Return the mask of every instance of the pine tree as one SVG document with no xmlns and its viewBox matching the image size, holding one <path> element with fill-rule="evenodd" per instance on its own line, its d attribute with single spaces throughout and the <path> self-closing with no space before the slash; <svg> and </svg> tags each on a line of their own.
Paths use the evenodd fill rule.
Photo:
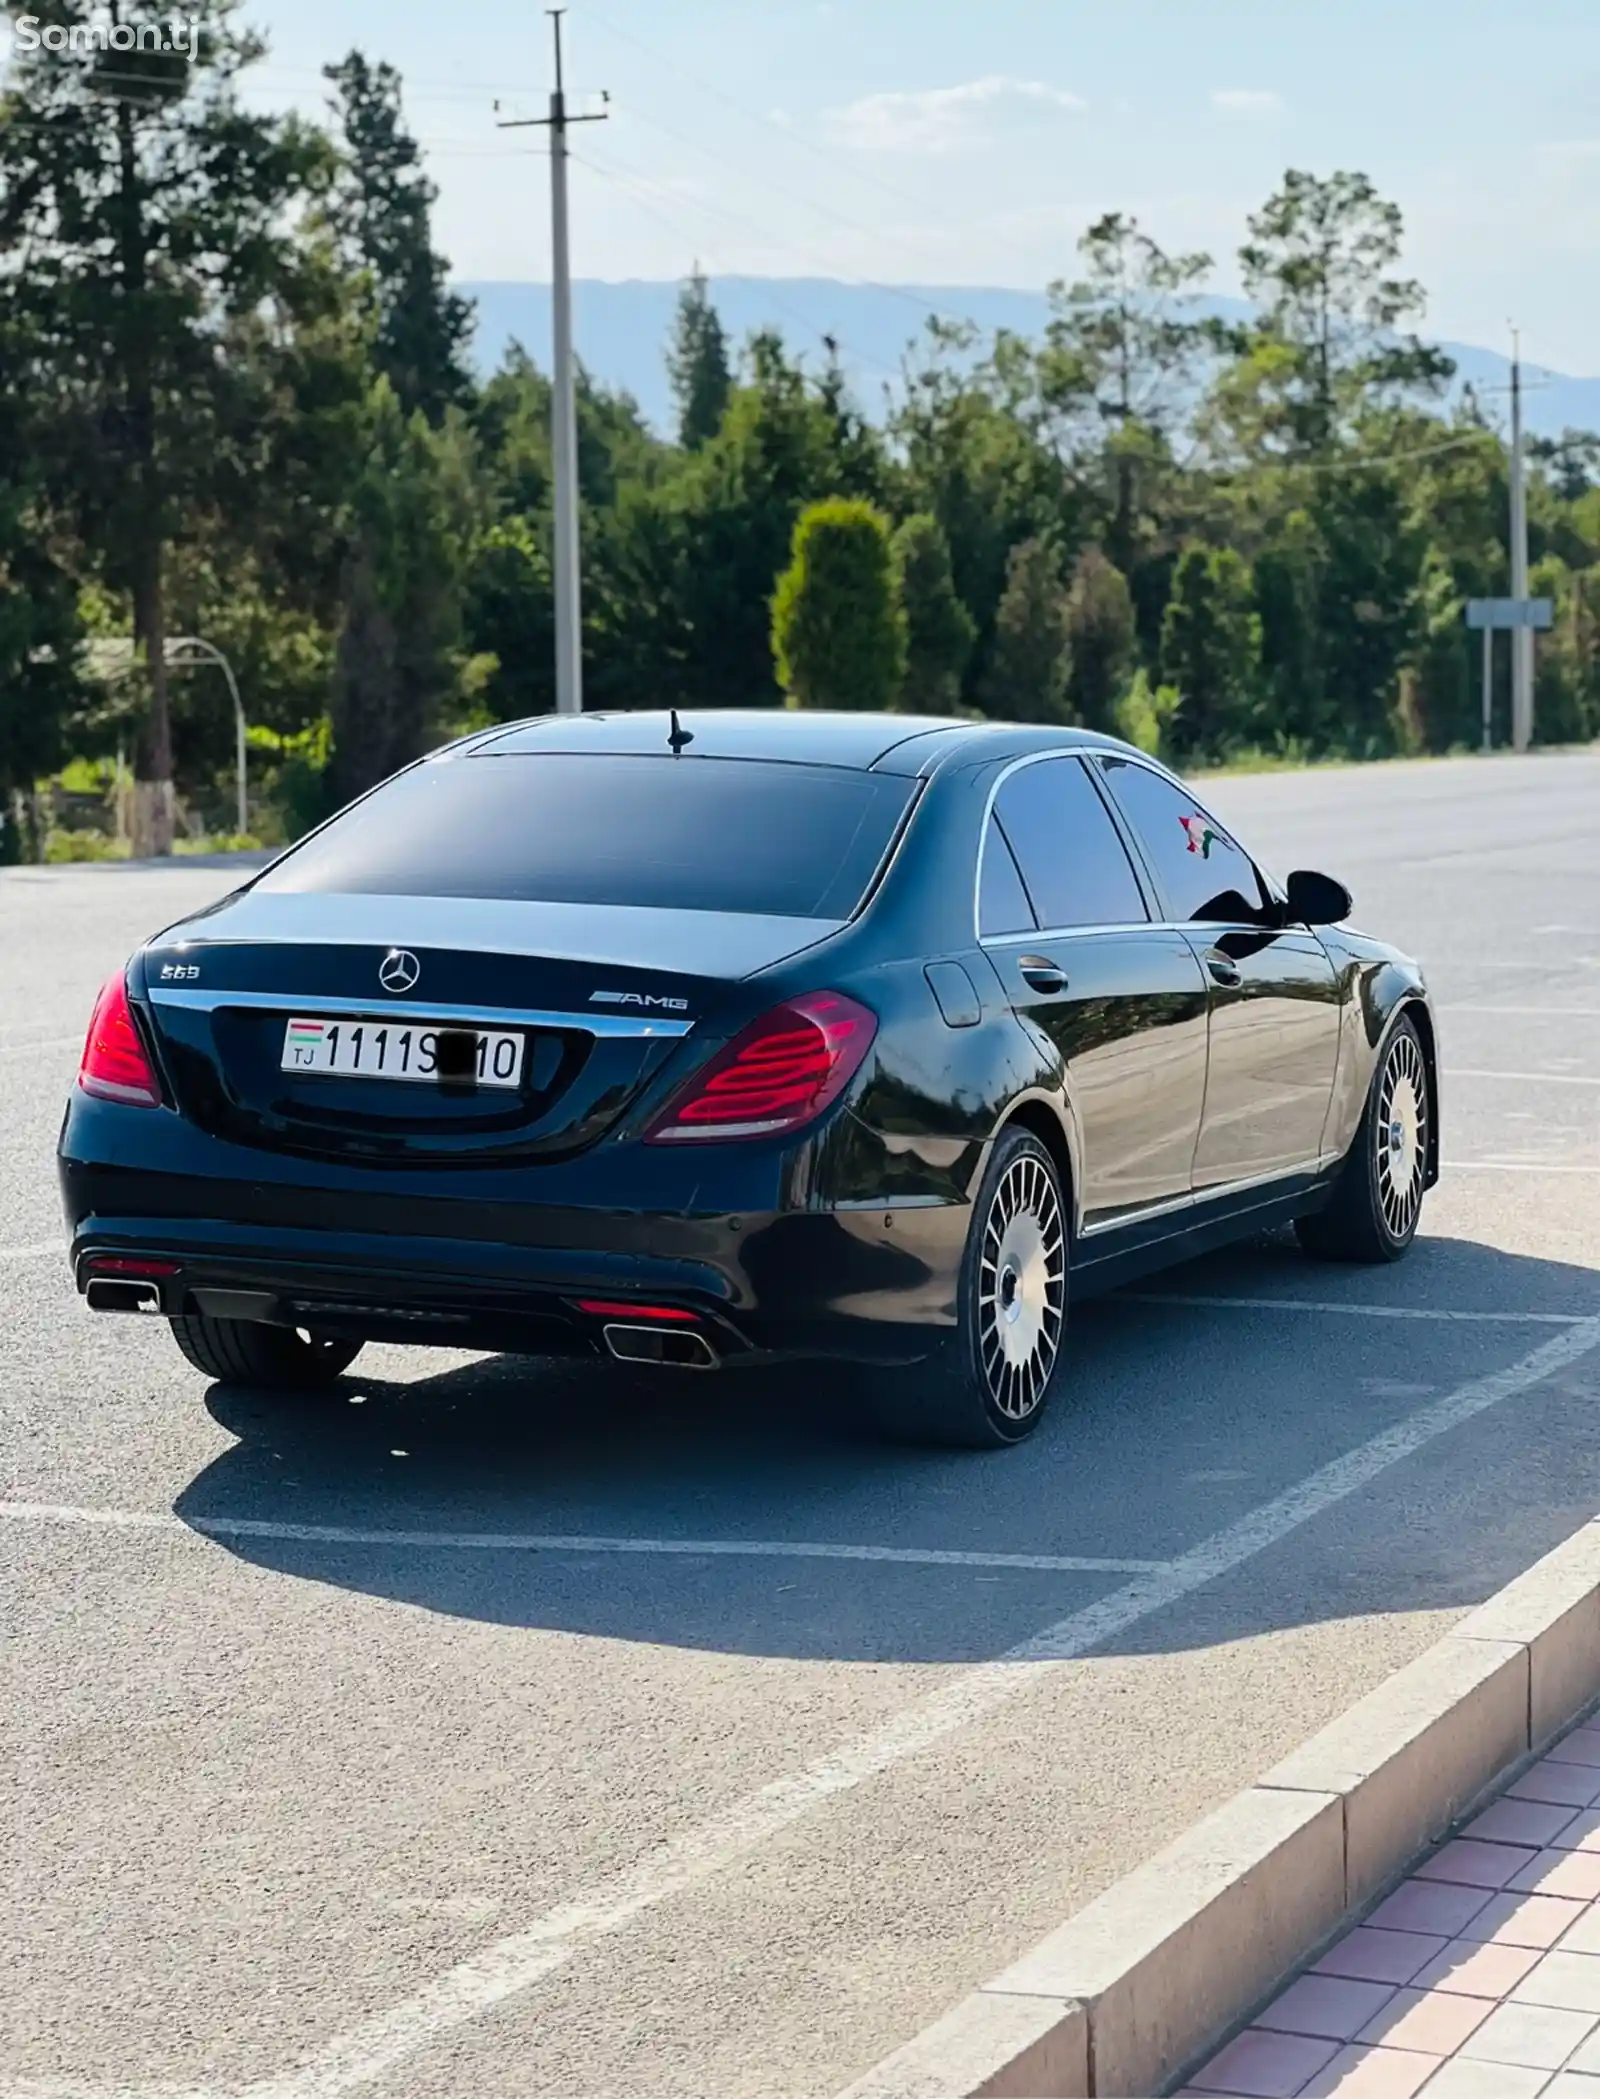
<svg viewBox="0 0 1600 2099">
<path fill-rule="evenodd" d="M 1085 548 L 1075 567 L 1066 603 L 1066 625 L 1071 658 L 1068 698 L 1075 717 L 1094 730 L 1113 732 L 1117 702 L 1125 691 L 1133 665 L 1136 639 L 1134 607 L 1125 576 L 1097 547 Z"/>
<path fill-rule="evenodd" d="M 169 554 L 175 536 L 237 497 L 238 463 L 256 442 L 248 375 L 218 348 L 234 322 L 294 313 L 304 284 L 303 257 L 292 238 L 297 215 L 327 170 L 327 146 L 295 119 L 251 111 L 239 98 L 240 77 L 264 51 L 260 38 L 236 25 L 233 0 L 194 0 L 195 53 L 166 50 L 174 17 L 160 0 L 124 0 L 117 13 L 129 47 L 100 53 L 84 33 L 104 19 L 94 0 L 52 0 L 50 28 L 68 35 L 67 49 L 15 46 L 0 121 L 0 254 L 28 262 L 0 273 L 0 306 L 13 325 L 32 331 L 42 463 L 80 539 L 95 550 L 106 585 L 131 599 L 134 631 L 149 667 L 150 706 L 136 754 L 136 829 L 146 850 L 170 851 L 173 821 L 172 740 L 166 659 Z"/>
<path fill-rule="evenodd" d="M 707 280 L 697 265 L 680 294 L 672 341 L 666 354 L 672 389 L 679 411 L 679 440 L 686 450 L 698 450 L 717 434 L 730 396 L 732 382 L 726 337 L 717 311 L 710 298 Z"/>
<path fill-rule="evenodd" d="M 1261 639 L 1260 620 L 1253 607 L 1248 568 L 1235 551 L 1190 545 L 1178 561 L 1162 631 L 1162 677 L 1182 696 L 1169 730 L 1175 752 L 1182 758 L 1221 756 L 1246 738 L 1250 730 L 1259 674 Z"/>
<path fill-rule="evenodd" d="M 461 651 L 465 560 L 474 535 L 460 428 L 454 420 L 436 433 L 419 409 L 407 418 L 387 378 L 378 379 L 370 405 L 370 448 L 353 499 L 333 709 L 332 788 L 341 804 L 417 757 L 449 726 Z"/>
<path fill-rule="evenodd" d="M 907 658 L 899 705 L 908 712 L 929 713 L 951 712 L 959 705 L 963 676 L 974 647 L 975 623 L 954 587 L 948 542 L 936 519 L 925 512 L 907 517 L 893 537 L 894 564 L 907 628 Z"/>
<path fill-rule="evenodd" d="M 991 717 L 1030 722 L 1069 722 L 1072 718 L 1068 696 L 1071 662 L 1067 622 L 1067 601 L 1058 549 L 1050 539 L 1038 535 L 1016 545 L 1008 558 L 1006 583 L 996 617 L 994 640 L 982 687 L 984 709 Z"/>
<path fill-rule="evenodd" d="M 905 618 L 898 601 L 887 520 L 864 501 L 837 499 L 813 505 L 802 514 L 794 533 L 791 565 L 779 579 L 773 603 L 773 649 L 778 675 L 792 705 L 875 711 L 892 707 L 901 687 L 906 657 Z"/>
<path fill-rule="evenodd" d="M 323 70 L 335 90 L 333 105 L 342 137 L 344 158 L 330 213 L 351 265 L 367 273 L 376 310 L 376 358 L 406 414 L 419 409 L 437 426 L 449 404 L 463 401 L 470 385 L 465 361 L 473 324 L 472 303 L 447 289 L 447 263 L 431 246 L 431 212 L 438 193 L 423 171 L 420 150 L 404 124 L 399 73 L 387 63 L 374 64 L 354 49 L 342 61 Z"/>
</svg>

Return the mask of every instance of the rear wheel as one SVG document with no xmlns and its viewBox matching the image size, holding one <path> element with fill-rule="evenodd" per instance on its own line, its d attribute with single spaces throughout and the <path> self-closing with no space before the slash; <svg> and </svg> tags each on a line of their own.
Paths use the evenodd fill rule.
<svg viewBox="0 0 1600 2099">
<path fill-rule="evenodd" d="M 321 1337 L 288 1327 L 194 1315 L 179 1315 L 168 1321 L 179 1349 L 190 1363 L 211 1378 L 224 1382 L 259 1385 L 282 1390 L 313 1390 L 333 1385 L 358 1354 L 363 1343 L 334 1337 Z"/>
<path fill-rule="evenodd" d="M 915 1440 L 973 1448 L 996 1448 L 1021 1441 L 1037 1427 L 1055 1387 L 1067 1309 L 1067 1212 L 1058 1171 L 1045 1147 L 1026 1130 L 1013 1129 L 999 1139 L 979 1193 L 962 1265 L 958 1328 L 939 1357 L 910 1369 L 887 1373 L 879 1412 L 896 1434 Z"/>
<path fill-rule="evenodd" d="M 1429 1157 L 1429 1086 L 1421 1042 L 1413 1022 L 1402 1016 L 1393 1029 L 1374 1077 L 1357 1136 L 1346 1156 L 1327 1208 L 1296 1221 L 1296 1232 L 1305 1251 L 1321 1258 L 1370 1263 L 1395 1262 L 1408 1251 L 1419 1223 Z"/>
</svg>

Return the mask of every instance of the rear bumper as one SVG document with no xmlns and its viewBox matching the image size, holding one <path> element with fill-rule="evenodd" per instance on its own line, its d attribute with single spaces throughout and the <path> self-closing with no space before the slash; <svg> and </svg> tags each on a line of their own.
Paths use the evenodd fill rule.
<svg viewBox="0 0 1600 2099">
<path fill-rule="evenodd" d="M 742 1187 L 717 1186 L 715 1208 L 696 1201 L 719 1178 L 710 1160 L 671 1159 L 682 1188 L 655 1190 L 651 1207 L 578 1198 L 577 1178 L 550 1173 L 476 1178 L 318 1170 L 219 1144 L 151 1111 L 74 1108 L 63 1136 L 60 1175 L 76 1285 L 83 1292 L 98 1260 L 170 1263 L 174 1272 L 154 1278 L 161 1312 L 253 1317 L 372 1338 L 530 1353 L 601 1352 L 604 1317 L 580 1310 L 580 1300 L 672 1306 L 694 1314 L 723 1362 L 791 1356 L 902 1363 L 927 1356 L 954 1322 L 957 1281 L 968 1216 L 967 1206 L 918 1200 L 820 1209 L 772 1202 L 786 1178 L 743 1158 L 729 1168 Z M 128 1144 L 144 1144 L 177 1138 L 182 1172 L 127 1158 Z"/>
</svg>

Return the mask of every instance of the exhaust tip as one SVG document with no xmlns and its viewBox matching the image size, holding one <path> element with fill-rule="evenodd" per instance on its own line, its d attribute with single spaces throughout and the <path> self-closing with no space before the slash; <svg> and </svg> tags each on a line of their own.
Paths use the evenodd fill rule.
<svg viewBox="0 0 1600 2099">
<path fill-rule="evenodd" d="M 611 1355 L 619 1361 L 706 1370 L 717 1368 L 720 1359 L 708 1339 L 701 1333 L 666 1327 L 638 1325 L 607 1324 L 602 1330 L 602 1337 Z"/>
<path fill-rule="evenodd" d="M 101 1277 L 90 1277 L 85 1288 L 87 1307 L 96 1312 L 159 1314 L 163 1311 L 159 1286 L 154 1281 Z"/>
</svg>

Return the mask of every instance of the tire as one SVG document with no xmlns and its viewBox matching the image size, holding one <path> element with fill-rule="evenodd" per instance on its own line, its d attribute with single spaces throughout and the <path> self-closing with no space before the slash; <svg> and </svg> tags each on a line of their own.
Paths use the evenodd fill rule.
<svg viewBox="0 0 1600 2099">
<path fill-rule="evenodd" d="M 191 1364 L 212 1379 L 228 1383 L 262 1386 L 283 1391 L 313 1391 L 334 1385 L 360 1351 L 362 1342 L 330 1337 L 308 1336 L 291 1327 L 182 1314 L 168 1320 L 179 1350 Z"/>
<path fill-rule="evenodd" d="M 1328 1207 L 1295 1221 L 1301 1247 L 1317 1258 L 1375 1264 L 1398 1261 L 1407 1253 L 1418 1227 L 1427 1173 L 1431 1109 L 1426 1060 L 1415 1024 L 1403 1016 L 1392 1029 L 1371 1085 L 1358 1132 L 1341 1166 Z"/>
<path fill-rule="evenodd" d="M 1039 1426 L 1058 1381 L 1067 1311 L 1068 1211 L 1058 1170 L 1044 1146 L 1027 1131 L 1015 1127 L 1002 1135 L 989 1162 L 974 1208 L 960 1274 L 958 1325 L 938 1356 L 915 1367 L 883 1373 L 876 1407 L 881 1423 L 902 1440 L 974 1449 L 1000 1448 L 1021 1442 Z"/>
</svg>

